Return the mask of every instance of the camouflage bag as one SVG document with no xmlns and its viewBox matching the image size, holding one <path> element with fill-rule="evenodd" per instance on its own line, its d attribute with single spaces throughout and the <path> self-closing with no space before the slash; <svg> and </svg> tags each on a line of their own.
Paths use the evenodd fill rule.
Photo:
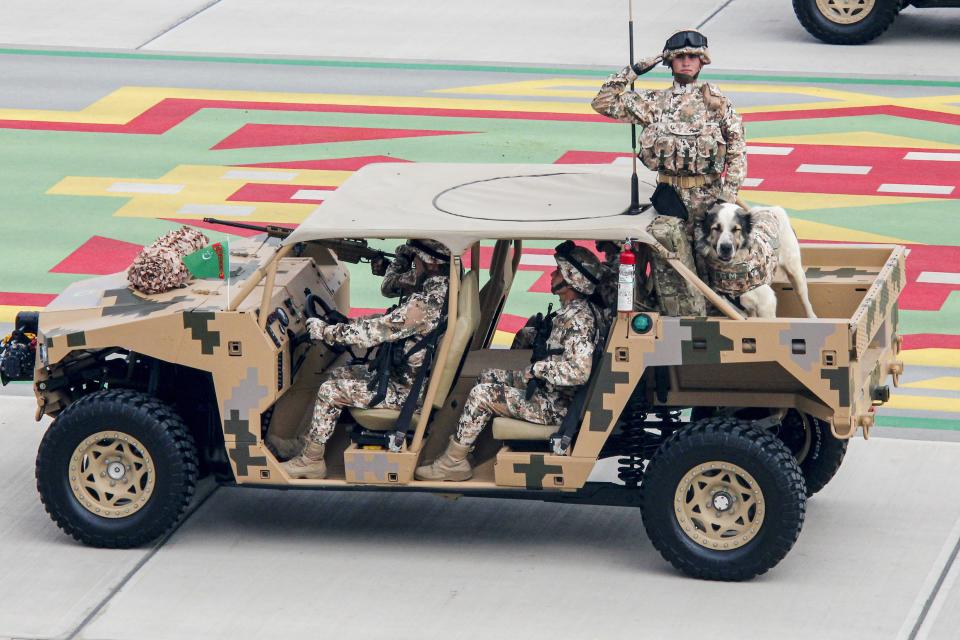
<svg viewBox="0 0 960 640">
<path fill-rule="evenodd" d="M 198 230 L 184 226 L 159 238 L 154 243 L 143 248 L 134 260 L 127 272 L 128 281 L 133 288 L 143 293 L 150 294 L 162 293 L 185 285 L 190 279 L 190 274 L 182 262 L 183 257 L 208 245 L 210 240 Z"/>
<path fill-rule="evenodd" d="M 662 314 L 672 316 L 706 316 L 706 305 L 704 296 L 666 261 L 655 253 L 651 258 L 651 271 Z M 667 250 L 674 253 L 691 271 L 696 272 L 691 247 L 685 231 L 685 222 L 678 218 L 660 215 L 655 217 L 647 230 Z"/>
</svg>

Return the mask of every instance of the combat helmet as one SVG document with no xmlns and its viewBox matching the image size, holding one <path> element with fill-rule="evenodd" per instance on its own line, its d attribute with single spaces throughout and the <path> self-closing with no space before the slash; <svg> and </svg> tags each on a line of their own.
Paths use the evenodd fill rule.
<svg viewBox="0 0 960 640">
<path fill-rule="evenodd" d="M 450 254 L 449 249 L 441 243 L 435 240 L 429 239 L 411 239 L 406 243 L 424 263 L 433 264 L 449 263 L 450 259 Z"/>
<path fill-rule="evenodd" d="M 556 247 L 556 261 L 561 274 L 565 281 L 575 290 L 585 296 L 591 296 L 599 282 L 601 267 L 599 260 L 593 253 L 584 247 L 575 245 L 572 240 L 567 240 Z"/>
<path fill-rule="evenodd" d="M 690 54 L 699 56 L 704 66 L 711 63 L 708 46 L 708 41 L 706 36 L 696 29 L 686 29 L 674 32 L 665 42 L 662 54 L 664 66 L 670 66 L 672 61 L 676 56 Z"/>
</svg>

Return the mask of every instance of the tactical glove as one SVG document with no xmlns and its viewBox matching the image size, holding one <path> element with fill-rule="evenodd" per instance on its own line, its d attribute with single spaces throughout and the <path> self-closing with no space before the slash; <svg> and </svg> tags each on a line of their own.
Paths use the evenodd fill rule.
<svg viewBox="0 0 960 640">
<path fill-rule="evenodd" d="M 638 76 L 642 75 L 648 72 L 658 65 L 662 60 L 662 55 L 657 55 L 657 56 L 646 58 L 633 63 L 631 67 L 635 74 Z"/>
<path fill-rule="evenodd" d="M 323 341 L 324 339 L 323 333 L 328 324 L 319 318 L 308 318 L 306 321 L 306 325 L 311 339 L 315 341 Z"/>
</svg>

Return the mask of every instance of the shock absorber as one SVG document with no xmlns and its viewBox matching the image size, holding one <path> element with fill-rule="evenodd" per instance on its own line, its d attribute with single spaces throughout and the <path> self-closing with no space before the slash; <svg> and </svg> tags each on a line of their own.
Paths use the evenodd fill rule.
<svg viewBox="0 0 960 640">
<path fill-rule="evenodd" d="M 647 414 L 643 409 L 634 405 L 628 408 L 629 414 L 621 426 L 620 451 L 625 456 L 618 459 L 619 466 L 618 478 L 624 482 L 627 487 L 634 488 L 638 487 L 643 475 L 643 465 L 644 455 L 647 443 L 647 435 L 644 430 Z"/>
</svg>

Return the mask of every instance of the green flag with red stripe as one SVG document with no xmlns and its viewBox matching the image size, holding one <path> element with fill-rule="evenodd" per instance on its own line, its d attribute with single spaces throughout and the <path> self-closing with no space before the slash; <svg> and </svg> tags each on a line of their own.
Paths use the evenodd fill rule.
<svg viewBox="0 0 960 640">
<path fill-rule="evenodd" d="M 196 278 L 207 279 L 212 278 L 225 279 L 229 271 L 229 248 L 226 242 L 212 244 L 184 257 L 183 262 L 188 271 Z"/>
</svg>

